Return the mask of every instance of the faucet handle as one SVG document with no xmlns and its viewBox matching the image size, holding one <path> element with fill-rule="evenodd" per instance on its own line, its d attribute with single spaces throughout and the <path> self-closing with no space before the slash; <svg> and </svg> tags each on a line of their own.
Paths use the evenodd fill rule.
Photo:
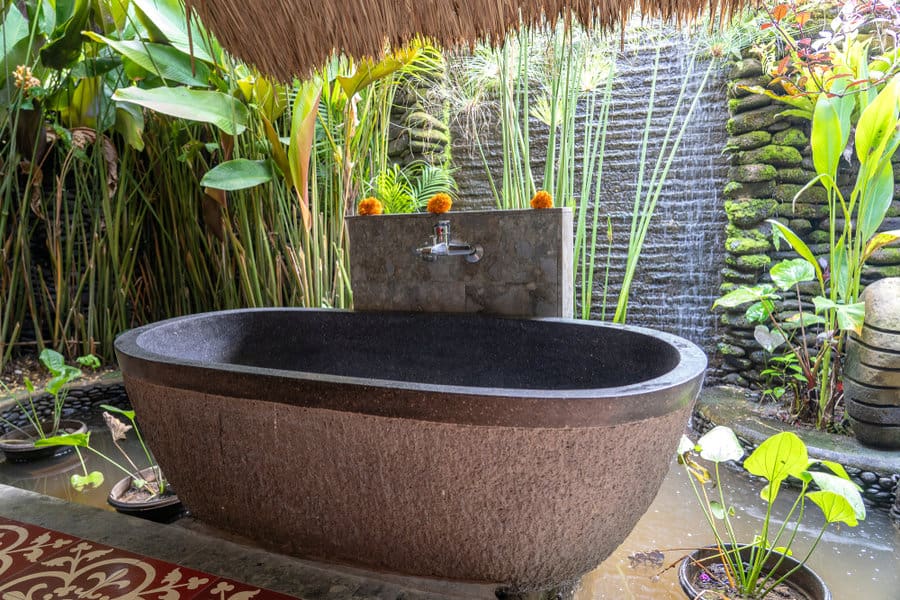
<svg viewBox="0 0 900 600">
<path fill-rule="evenodd" d="M 437 243 L 449 243 L 451 238 L 450 221 L 448 220 L 439 220 L 434 227 L 434 236 Z"/>
</svg>

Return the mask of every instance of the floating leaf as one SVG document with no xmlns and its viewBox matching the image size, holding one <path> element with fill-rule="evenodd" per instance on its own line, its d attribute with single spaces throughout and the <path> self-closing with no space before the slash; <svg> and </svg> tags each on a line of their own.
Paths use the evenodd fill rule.
<svg viewBox="0 0 900 600">
<path fill-rule="evenodd" d="M 74 489 L 79 492 L 83 491 L 87 487 L 94 489 L 103 484 L 104 477 L 101 471 L 93 471 L 86 475 L 74 474 L 70 477 L 70 482 Z"/>
</svg>

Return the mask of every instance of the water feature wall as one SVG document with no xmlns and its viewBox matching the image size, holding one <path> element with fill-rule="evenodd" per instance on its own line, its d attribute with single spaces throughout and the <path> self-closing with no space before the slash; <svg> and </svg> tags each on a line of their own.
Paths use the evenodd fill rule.
<svg viewBox="0 0 900 600">
<path fill-rule="evenodd" d="M 720 197 L 728 166 L 721 152 L 726 136 L 722 125 L 728 116 L 723 104 L 724 74 L 715 71 L 708 82 L 686 132 L 659 201 L 632 289 L 627 322 L 679 334 L 702 346 L 711 356 L 714 351 L 718 317 L 709 310 L 719 292 L 720 272 L 724 265 L 723 249 L 725 222 Z M 645 40 L 631 39 L 620 54 L 614 85 L 598 217 L 602 224 L 595 261 L 592 318 L 611 318 L 624 272 L 631 218 L 637 185 L 637 170 L 654 60 L 654 46 Z M 674 37 L 661 41 L 661 60 L 652 125 L 650 155 L 654 162 L 687 70 L 691 47 L 688 39 Z M 483 163 L 465 118 L 457 115 L 451 122 L 455 175 L 460 187 L 460 205 L 471 208 L 491 208 L 494 202 Z M 496 180 L 502 170 L 502 146 L 497 121 L 476 122 L 487 160 Z M 530 120 L 533 173 L 543 174 L 548 128 L 534 119 Z M 613 228 L 607 309 L 603 314 L 603 282 L 607 258 L 606 221 L 609 216 Z M 706 62 L 694 67 L 695 74 L 688 80 L 688 103 L 698 87 Z M 577 118 L 582 128 L 588 111 L 582 105 Z M 578 140 L 576 153 L 581 153 L 582 141 Z"/>
<path fill-rule="evenodd" d="M 825 190 L 820 185 L 809 189 L 793 202 L 795 196 L 815 175 L 808 141 L 809 121 L 778 116 L 787 107 L 764 96 L 750 93 L 739 86 L 746 85 L 766 85 L 772 79 L 764 74 L 760 62 L 754 58 L 744 58 L 729 73 L 728 104 L 732 117 L 727 121 L 729 159 L 733 166 L 728 171 L 728 181 L 723 190 L 727 217 L 725 267 L 722 272 L 722 292 L 729 291 L 738 285 L 769 281 L 768 270 L 773 261 L 797 258 L 786 242 L 777 251 L 771 243 L 771 227 L 764 220 L 774 217 L 787 224 L 804 239 L 815 255 L 827 258 L 829 252 L 828 211 Z M 721 356 L 724 381 L 746 387 L 759 387 L 767 357 L 754 339 L 753 326 L 744 318 L 742 307 L 721 313 L 722 334 L 717 349 Z M 882 277 L 900 275 L 900 247 L 883 248 L 870 258 L 861 281 L 866 284 Z M 895 186 L 895 199 L 881 230 L 900 229 L 900 194 Z M 844 173 L 841 185 L 852 183 L 851 173 Z M 815 332 L 811 332 L 807 343 L 815 344 Z M 900 180 L 900 167 L 895 166 L 895 180 Z M 805 307 L 813 308 L 808 293 Z"/>
</svg>

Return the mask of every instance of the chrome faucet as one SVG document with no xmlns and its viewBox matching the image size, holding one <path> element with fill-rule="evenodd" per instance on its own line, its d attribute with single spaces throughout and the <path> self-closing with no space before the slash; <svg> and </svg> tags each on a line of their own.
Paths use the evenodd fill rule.
<svg viewBox="0 0 900 600">
<path fill-rule="evenodd" d="M 431 262 L 436 260 L 440 256 L 465 256 L 466 260 L 471 263 L 479 262 L 483 254 L 483 248 L 479 245 L 474 245 L 451 239 L 451 228 L 449 220 L 439 220 L 434 227 L 434 232 L 431 238 L 431 244 L 416 249 L 415 253 L 424 260 Z"/>
</svg>

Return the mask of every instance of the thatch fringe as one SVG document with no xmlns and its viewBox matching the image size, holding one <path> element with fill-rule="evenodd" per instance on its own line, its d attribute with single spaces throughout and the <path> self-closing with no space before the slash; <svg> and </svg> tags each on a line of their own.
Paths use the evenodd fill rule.
<svg viewBox="0 0 900 600">
<path fill-rule="evenodd" d="M 336 52 L 358 58 L 380 56 L 388 44 L 398 48 L 420 34 L 447 48 L 478 41 L 501 42 L 510 31 L 525 25 L 534 26 L 576 21 L 587 26 L 610 30 L 621 27 L 636 9 L 646 16 L 682 24 L 706 12 L 728 16 L 747 4 L 749 0 L 640 0 L 633 2 L 617 0 L 256 0 L 185 0 L 189 9 L 193 9 L 224 46 L 236 56 L 265 72 L 285 80 L 295 76 L 304 76 L 323 64 Z"/>
</svg>

